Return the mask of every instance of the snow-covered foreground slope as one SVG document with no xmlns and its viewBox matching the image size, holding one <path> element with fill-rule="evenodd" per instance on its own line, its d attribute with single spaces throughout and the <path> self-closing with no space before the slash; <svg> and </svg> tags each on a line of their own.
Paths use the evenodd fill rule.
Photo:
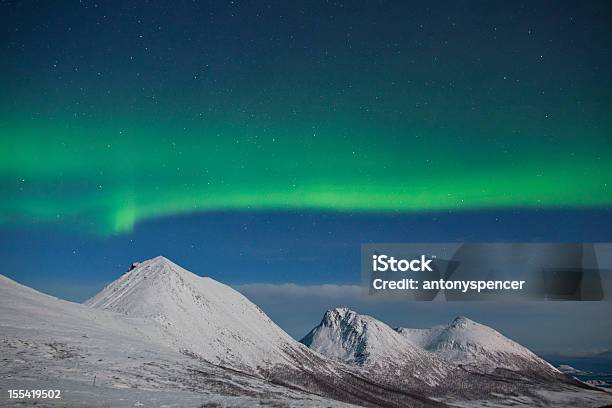
<svg viewBox="0 0 612 408">
<path fill-rule="evenodd" d="M 555 368 L 521 345 L 509 339 L 490 327 L 483 325 L 462 316 L 455 318 L 448 326 L 437 326 L 430 329 L 419 329 L 399 328 L 395 330 L 411 343 L 416 345 L 424 350 L 429 351 L 444 360 L 452 363 L 472 366 L 480 370 L 491 371 L 499 367 L 520 371 L 538 371 L 544 374 L 554 374 L 558 372 Z"/>
<path fill-rule="evenodd" d="M 612 397 L 568 378 L 524 347 L 506 338 L 495 330 L 460 316 L 447 326 L 438 326 L 431 329 L 393 329 L 384 323 L 369 316 L 359 314 L 346 308 L 338 308 L 326 312 L 320 324 L 311 330 L 301 341 L 310 348 L 330 358 L 365 370 L 369 378 L 391 387 L 406 387 L 427 395 L 437 396 L 438 400 L 461 406 L 574 406 L 578 403 L 582 406 L 601 406 L 612 402 Z M 569 404 L 561 404 L 564 398 Z"/>
</svg>

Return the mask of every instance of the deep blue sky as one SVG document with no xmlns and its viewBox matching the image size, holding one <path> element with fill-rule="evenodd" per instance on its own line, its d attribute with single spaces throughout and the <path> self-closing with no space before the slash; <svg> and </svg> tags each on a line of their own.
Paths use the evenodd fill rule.
<svg viewBox="0 0 612 408">
<path fill-rule="evenodd" d="M 106 237 L 55 227 L 4 228 L 0 230 L 2 242 L 0 253 L 6 275 L 23 283 L 71 300 L 82 301 L 125 271 L 132 262 L 163 255 L 197 274 L 209 276 L 229 284 L 257 283 L 338 284 L 358 284 L 360 279 L 360 244 L 368 242 L 537 242 L 612 242 L 612 215 L 611 211 L 546 210 L 489 210 L 491 211 L 383 215 L 331 212 L 244 212 L 240 211 L 200 213 L 162 218 L 138 224 L 133 232 Z"/>
</svg>

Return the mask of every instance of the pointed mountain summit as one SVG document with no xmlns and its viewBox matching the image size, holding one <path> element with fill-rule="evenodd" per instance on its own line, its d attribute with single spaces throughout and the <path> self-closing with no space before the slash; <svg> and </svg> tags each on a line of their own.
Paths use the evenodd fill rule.
<svg viewBox="0 0 612 408">
<path fill-rule="evenodd" d="M 441 360 L 431 353 L 409 342 L 401 335 L 384 323 L 370 316 L 359 314 L 347 308 L 338 308 L 326 311 L 320 324 L 314 328 L 300 341 L 311 349 L 335 360 L 390 376 L 396 376 L 398 382 L 421 383 L 425 386 L 433 386 L 439 383 L 449 372 L 448 364 Z"/>
<path fill-rule="evenodd" d="M 490 370 L 500 367 L 507 369 L 519 371 L 535 371 L 539 370 L 548 373 L 556 373 L 556 369 L 526 348 L 504 336 L 497 331 L 485 325 L 476 322 L 464 316 L 456 317 L 448 326 L 437 326 L 430 329 L 420 329 L 396 328 L 397 332 L 412 343 L 428 351 L 449 362 L 465 365 L 471 365 L 484 370 Z"/>
<path fill-rule="evenodd" d="M 256 371 L 260 368 L 275 364 L 290 363 L 287 351 L 299 347 L 294 340 L 274 323 L 255 305 L 237 291 L 208 277 L 201 277 L 186 270 L 166 258 L 160 256 L 140 263 L 134 263 L 130 270 L 85 303 L 90 307 L 116 312 L 132 317 L 149 318 L 157 323 L 164 338 L 176 348 L 192 352 L 212 363 L 231 366 L 235 368 Z"/>
<path fill-rule="evenodd" d="M 405 349 L 405 343 L 402 338 L 395 333 L 391 327 L 367 315 L 361 315 L 347 308 L 337 308 L 326 311 L 320 324 L 312 330 L 300 341 L 308 347 L 325 355 L 346 363 L 363 366 L 385 354 L 383 349 L 402 349 L 412 357 L 422 354 L 419 349 L 414 347 Z"/>
</svg>

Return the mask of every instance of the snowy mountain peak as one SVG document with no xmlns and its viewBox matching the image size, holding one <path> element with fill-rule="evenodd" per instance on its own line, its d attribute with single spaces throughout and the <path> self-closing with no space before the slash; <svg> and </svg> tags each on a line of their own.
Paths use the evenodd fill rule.
<svg viewBox="0 0 612 408">
<path fill-rule="evenodd" d="M 492 328 L 474 321 L 464 316 L 459 316 L 446 326 L 438 326 L 428 329 L 397 328 L 396 331 L 409 341 L 425 350 L 429 351 L 449 362 L 466 365 L 473 365 L 483 368 L 493 369 L 497 367 L 519 370 L 541 369 L 547 372 L 555 371 L 550 365 L 538 357 L 526 348 L 506 337 Z"/>
<path fill-rule="evenodd" d="M 139 263 L 106 287 L 98 294 L 86 302 L 88 306 L 120 313 L 132 317 L 151 319 L 159 325 L 166 342 L 175 348 L 192 351 L 207 360 L 253 371 L 270 364 L 287 362 L 285 350 L 293 349 L 294 340 L 267 317 L 260 309 L 241 294 L 228 286 L 207 277 L 201 277 L 188 271 L 162 256 Z"/>
<path fill-rule="evenodd" d="M 456 317 L 451 323 L 445 326 L 438 326 L 428 329 L 392 328 L 370 316 L 359 314 L 347 308 L 329 309 L 325 314 L 321 323 L 300 341 L 317 352 L 349 364 L 365 367 L 380 366 L 381 372 L 392 370 L 396 372 L 405 373 L 402 367 L 420 367 L 436 374 L 424 380 L 429 384 L 434 384 L 441 380 L 449 371 L 449 367 L 457 365 L 469 365 L 488 372 L 497 368 L 525 371 L 535 371 L 545 374 L 554 374 L 555 369 L 523 346 L 505 337 L 495 330 L 463 316 Z"/>
<path fill-rule="evenodd" d="M 451 322 L 450 326 L 457 328 L 466 328 L 470 326 L 471 325 L 477 325 L 478 323 L 464 316 L 458 316 Z"/>
<path fill-rule="evenodd" d="M 368 325 L 370 318 L 367 316 L 362 316 L 347 308 L 337 308 L 326 311 L 320 324 L 312 330 L 300 341 L 310 348 L 325 355 L 344 362 L 357 364 L 361 365 L 365 363 L 369 355 L 371 344 L 369 339 L 371 331 L 385 331 L 385 325 L 381 323 L 381 327 L 376 327 L 376 324 Z"/>
<path fill-rule="evenodd" d="M 348 314 L 356 314 L 356 312 L 355 312 L 350 309 L 346 307 L 340 307 L 333 309 L 327 310 L 326 315 L 329 314 L 335 314 L 343 318 L 344 317 Z"/>
<path fill-rule="evenodd" d="M 300 341 L 310 348 L 328 357 L 345 363 L 362 367 L 375 368 L 386 375 L 391 372 L 403 381 L 426 383 L 430 385 L 436 384 L 447 374 L 446 363 L 437 360 L 432 354 L 405 340 L 402 335 L 397 332 L 386 324 L 370 316 L 360 314 L 347 308 L 339 308 L 326 311 L 320 324 L 314 328 Z"/>
<path fill-rule="evenodd" d="M 345 324 L 356 325 L 359 315 L 355 312 L 347 308 L 343 307 L 344 308 L 338 308 L 327 310 L 324 315 L 321 324 L 329 327 L 341 324 L 344 320 Z"/>
<path fill-rule="evenodd" d="M 141 261 L 134 262 L 138 264 L 144 263 L 148 263 L 153 264 L 153 263 L 158 264 L 172 264 L 177 265 L 171 261 L 167 258 L 161 255 L 160 255 L 144 261 L 139 262 Z"/>
<path fill-rule="evenodd" d="M 181 267 L 164 256 L 158 256 L 151 259 L 140 262 L 133 262 L 127 272 L 137 271 L 134 273 L 143 273 L 149 275 L 153 275 L 157 273 L 164 274 L 162 273 L 188 274 L 195 275 Z"/>
<path fill-rule="evenodd" d="M 333 311 L 341 315 L 345 315 L 349 313 L 351 313 L 355 314 L 356 312 L 353 311 L 347 307 L 341 307 L 333 309 L 327 311 L 327 312 L 331 312 Z"/>
<path fill-rule="evenodd" d="M 181 268 L 179 266 L 167 258 L 163 256 L 159 255 L 149 260 L 143 262 L 143 263 L 147 263 L 159 265 L 168 265 Z M 135 263 L 140 264 L 140 261 Z"/>
<path fill-rule="evenodd" d="M 98 294 L 85 303 L 89 306 L 109 310 L 139 317 L 157 316 L 169 303 L 180 301 L 179 296 L 193 286 L 194 282 L 207 280 L 213 281 L 209 278 L 202 278 L 184 269 L 163 256 L 159 256 L 142 262 L 134 262 L 127 272 L 122 275 L 115 281 L 108 285 Z"/>
</svg>

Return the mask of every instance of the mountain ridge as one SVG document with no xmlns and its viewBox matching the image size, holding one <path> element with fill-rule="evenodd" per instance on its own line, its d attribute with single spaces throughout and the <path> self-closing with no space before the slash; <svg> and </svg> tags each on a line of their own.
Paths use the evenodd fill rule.
<svg viewBox="0 0 612 408">
<path fill-rule="evenodd" d="M 435 401 L 420 396 L 404 389 L 383 389 L 373 385 L 360 373 L 341 363 L 332 361 L 296 341 L 279 327 L 257 306 L 236 290 L 213 279 L 199 276 L 160 256 L 132 265 L 129 270 L 85 303 L 89 307 L 117 313 L 130 317 L 144 318 L 155 323 L 161 336 L 172 348 L 208 363 L 256 376 L 276 384 L 333 397 L 350 403 L 361 399 L 369 400 L 375 405 L 396 405 L 389 396 L 411 400 L 415 406 L 438 405 Z"/>
<path fill-rule="evenodd" d="M 479 387 L 493 395 L 512 392 L 498 381 L 525 385 L 531 383 L 531 387 L 554 387 L 571 382 L 556 369 L 524 347 L 489 327 L 478 323 L 464 316 L 457 316 L 449 325 L 425 329 L 392 328 L 384 323 L 368 315 L 362 315 L 345 307 L 326 310 L 320 323 L 316 326 L 300 341 L 310 348 L 330 358 L 367 371 L 370 377 L 395 387 L 416 389 L 425 394 L 444 395 L 451 389 L 461 389 L 466 398 L 473 398 L 479 394 L 472 389 Z M 526 388 L 519 392 L 530 393 Z"/>
<path fill-rule="evenodd" d="M 347 308 L 331 309 L 312 332 L 311 341 L 338 341 L 337 356 L 330 358 L 297 342 L 267 317 L 264 312 L 237 291 L 213 279 L 191 273 L 162 256 L 134 264 L 130 269 L 83 305 L 65 301 L 43 294 L 0 275 L 0 350 L 6 362 L 0 369 L 0 378 L 32 378 L 41 381 L 74 381 L 83 383 L 98 403 L 101 391 L 89 385 L 94 378 L 106 387 L 103 396 L 115 393 L 114 389 L 129 389 L 185 391 L 222 399 L 229 395 L 240 397 L 228 405 L 253 407 L 255 398 L 269 399 L 293 406 L 344 406 L 348 403 L 376 407 L 442 407 L 448 403 L 469 406 L 479 405 L 481 400 L 503 406 L 505 397 L 518 395 L 529 404 L 536 405 L 550 400 L 549 395 L 570 395 L 574 401 L 600 403 L 603 394 L 564 377 L 542 377 L 508 374 L 508 370 L 496 370 L 493 374 L 471 371 L 443 359 L 411 342 L 397 330 L 370 316 L 361 315 Z M 458 329 L 470 323 L 458 320 L 452 329 Z"/>
</svg>

